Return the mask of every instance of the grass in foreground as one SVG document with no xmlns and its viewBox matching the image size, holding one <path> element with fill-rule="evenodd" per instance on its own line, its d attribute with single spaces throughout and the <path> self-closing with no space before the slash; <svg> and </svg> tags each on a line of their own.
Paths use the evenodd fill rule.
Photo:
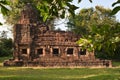
<svg viewBox="0 0 120 80">
<path fill-rule="evenodd" d="M 28 68 L 12 67 L 1 67 L 0 70 L 0 80 L 120 80 L 120 68 L 101 68 L 97 69 L 87 68 L 57 68 L 53 69 L 47 68 L 48 69 L 38 68 Z"/>
<path fill-rule="evenodd" d="M 32 68 L 16 67 L 2 67 L 2 64 L 0 67 L 0 80 L 120 80 L 120 67 L 118 68 Z M 119 65 L 119 62 L 116 63 L 115 61 L 114 65 L 117 65 L 115 64 Z M 2 58 L 1 61 L 3 60 Z"/>
</svg>

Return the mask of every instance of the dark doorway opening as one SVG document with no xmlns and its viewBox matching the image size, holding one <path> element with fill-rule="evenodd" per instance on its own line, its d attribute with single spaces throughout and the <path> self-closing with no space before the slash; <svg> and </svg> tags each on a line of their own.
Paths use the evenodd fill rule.
<svg viewBox="0 0 120 80">
<path fill-rule="evenodd" d="M 42 55 L 43 53 L 43 49 L 41 48 L 39 49 L 37 49 L 37 53 L 38 55 Z"/>
<path fill-rule="evenodd" d="M 73 55 L 73 48 L 68 48 L 67 50 L 67 54 L 72 55 Z"/>
<path fill-rule="evenodd" d="M 86 55 L 86 49 L 80 49 L 80 55 Z"/>
<path fill-rule="evenodd" d="M 22 54 L 27 54 L 27 49 L 22 49 Z"/>
<path fill-rule="evenodd" d="M 53 54 L 54 56 L 58 56 L 59 54 L 59 49 L 58 48 L 54 48 L 53 50 Z"/>
</svg>

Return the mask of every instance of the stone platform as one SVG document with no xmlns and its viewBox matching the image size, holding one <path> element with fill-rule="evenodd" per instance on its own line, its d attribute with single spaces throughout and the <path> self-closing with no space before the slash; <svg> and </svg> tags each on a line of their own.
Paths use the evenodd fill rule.
<svg viewBox="0 0 120 80">
<path fill-rule="evenodd" d="M 17 66 L 21 67 L 19 66 L 30 67 L 112 67 L 112 65 L 111 60 L 98 60 L 100 59 L 92 60 L 88 60 L 84 61 L 80 60 L 71 60 L 73 61 L 69 60 L 61 59 L 57 58 L 51 59 L 53 58 L 49 59 L 51 58 L 47 59 L 49 58 L 45 59 L 47 58 L 42 59 L 38 59 L 40 58 L 36 59 L 32 61 L 26 61 L 18 60 L 20 61 L 9 59 L 11 60 L 7 60 L 2 64 L 5 66 Z"/>
</svg>

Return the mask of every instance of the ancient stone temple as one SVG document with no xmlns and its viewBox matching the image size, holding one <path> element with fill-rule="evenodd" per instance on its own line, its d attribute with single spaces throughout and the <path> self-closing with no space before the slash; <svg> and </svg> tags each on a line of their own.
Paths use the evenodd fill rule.
<svg viewBox="0 0 120 80">
<path fill-rule="evenodd" d="M 36 66 L 49 67 L 57 66 L 61 67 L 70 66 L 90 67 L 99 67 L 97 66 L 106 67 L 111 67 L 111 61 L 107 60 L 102 60 L 96 59 L 93 52 L 90 53 L 85 50 L 82 50 L 80 46 L 77 43 L 76 45 L 76 41 L 80 39 L 80 35 L 77 35 L 72 32 L 60 31 L 53 31 L 48 29 L 50 28 L 41 21 L 37 11 L 29 4 L 22 10 L 21 15 L 19 22 L 15 25 L 14 26 L 14 50 L 13 59 L 6 60 L 4 63 L 4 66 Z"/>
</svg>

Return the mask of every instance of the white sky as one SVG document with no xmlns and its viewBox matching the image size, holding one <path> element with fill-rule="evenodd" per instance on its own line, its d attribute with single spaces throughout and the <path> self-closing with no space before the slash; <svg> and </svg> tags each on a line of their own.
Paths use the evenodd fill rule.
<svg viewBox="0 0 120 80">
<path fill-rule="evenodd" d="M 7 34 L 8 37 L 12 37 L 12 32 L 11 34 L 10 28 L 12 28 L 12 26 L 5 24 L 5 20 L 2 15 L 1 13 L 0 16 L 0 22 L 4 25 L 0 26 L 0 32 L 3 31 L 8 31 L 9 34 Z"/>
<path fill-rule="evenodd" d="M 78 6 L 79 7 L 80 7 L 77 11 L 76 9 L 76 13 L 78 13 L 80 9 L 93 7 L 98 6 L 96 5 L 102 6 L 106 8 L 110 8 L 113 9 L 112 4 L 113 3 L 118 0 L 91 0 L 94 2 L 90 3 L 89 0 L 82 0 L 78 5 L 78 0 L 74 0 L 73 3 L 74 4 Z M 56 23 L 61 25 L 57 25 L 56 28 L 58 28 L 58 27 L 62 29 L 62 30 L 66 30 L 68 28 L 66 28 L 64 23 L 65 21 L 66 20 L 64 20 L 56 21 L 59 23 Z M 10 26 L 3 24 L 5 25 L 1 26 L 0 27 L 0 31 L 5 30 L 9 30 L 7 28 L 9 27 L 10 29 Z M 119 20 L 120 22 L 120 10 L 116 15 L 117 20 Z M 5 21 L 0 13 L 0 22 L 3 22 L 4 23 Z M 119 7 L 120 5 L 120 4 L 118 5 Z M 11 36 L 10 34 L 9 36 Z"/>
</svg>

